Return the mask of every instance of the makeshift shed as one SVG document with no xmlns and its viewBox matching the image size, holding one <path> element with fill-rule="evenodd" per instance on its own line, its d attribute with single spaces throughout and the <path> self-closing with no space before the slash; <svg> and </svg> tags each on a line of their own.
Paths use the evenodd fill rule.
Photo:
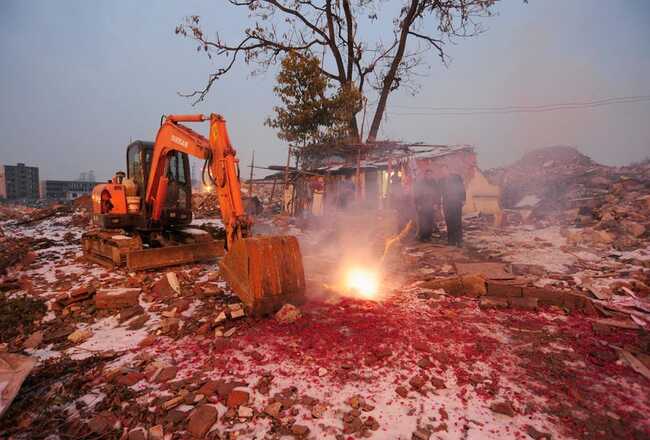
<svg viewBox="0 0 650 440">
<path fill-rule="evenodd" d="M 500 218 L 499 198 L 500 194 L 499 188 L 490 184 L 477 167 L 476 156 L 473 147 L 466 145 L 441 145 L 407 144 L 395 142 L 382 142 L 369 146 L 365 144 L 338 146 L 335 153 L 305 160 L 309 167 L 305 169 L 305 174 L 294 180 L 294 186 L 304 190 L 294 192 L 308 195 L 300 204 L 305 209 L 311 209 L 314 214 L 321 214 L 341 206 L 342 198 L 351 187 L 354 191 L 353 197 L 355 206 L 364 209 L 387 209 L 390 190 L 390 179 L 393 174 L 399 175 L 407 192 L 411 192 L 414 181 L 428 169 L 432 171 L 435 178 L 441 178 L 440 170 L 443 165 L 447 166 L 450 172 L 458 174 L 463 178 L 466 186 L 467 198 L 464 213 L 484 212 L 494 215 L 496 220 Z M 322 184 L 324 201 L 318 200 L 319 191 L 309 191 L 309 188 L 319 188 Z M 322 146 L 322 151 L 326 151 L 328 147 Z M 315 193 L 317 202 L 313 204 Z"/>
</svg>

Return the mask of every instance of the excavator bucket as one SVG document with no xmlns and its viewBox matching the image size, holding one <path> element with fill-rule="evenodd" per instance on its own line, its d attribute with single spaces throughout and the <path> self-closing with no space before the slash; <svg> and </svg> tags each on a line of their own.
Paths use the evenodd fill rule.
<svg viewBox="0 0 650 440">
<path fill-rule="evenodd" d="M 305 279 L 301 251 L 296 237 L 290 236 L 261 236 L 236 240 L 231 248 L 219 263 L 222 275 L 225 280 L 254 316 L 259 316 L 273 313 L 286 303 L 298 304 L 304 301 L 305 287 Z"/>
</svg>

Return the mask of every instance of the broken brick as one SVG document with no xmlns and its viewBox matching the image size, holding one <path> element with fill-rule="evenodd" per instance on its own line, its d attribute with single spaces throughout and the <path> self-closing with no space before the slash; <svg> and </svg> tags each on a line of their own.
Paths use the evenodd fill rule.
<svg viewBox="0 0 650 440">
<path fill-rule="evenodd" d="M 406 398 L 408 395 L 408 390 L 403 386 L 397 386 L 395 390 L 397 394 L 401 397 Z"/>
<path fill-rule="evenodd" d="M 526 433 L 529 437 L 535 440 L 551 440 L 552 438 L 551 434 L 549 433 L 539 431 L 531 425 L 526 425 L 525 427 Z"/>
<path fill-rule="evenodd" d="M 431 435 L 429 431 L 422 429 L 418 429 L 412 433 L 412 440 L 429 440 Z"/>
<path fill-rule="evenodd" d="M 424 357 L 417 362 L 417 364 L 420 368 L 427 369 L 431 368 L 433 366 L 433 362 L 427 357 Z"/>
<path fill-rule="evenodd" d="M 291 433 L 298 437 L 304 437 L 308 435 L 310 431 L 310 430 L 307 426 L 294 424 L 291 428 Z"/>
<path fill-rule="evenodd" d="M 444 380 L 436 377 L 432 377 L 430 380 L 430 381 L 434 388 L 439 389 L 444 389 L 446 388 L 446 384 Z"/>
<path fill-rule="evenodd" d="M 137 330 L 143 327 L 145 323 L 149 320 L 149 315 L 145 313 L 129 321 L 128 324 L 127 328 L 130 330 Z"/>
<path fill-rule="evenodd" d="M 283 305 L 280 309 L 275 315 L 275 320 L 282 324 L 287 324 L 292 323 L 301 318 L 302 314 L 300 310 L 296 307 L 288 303 Z"/>
<path fill-rule="evenodd" d="M 143 427 L 138 427 L 129 431 L 128 436 L 128 440 L 147 440 L 148 434 L 147 430 Z"/>
<path fill-rule="evenodd" d="M 241 405 L 248 403 L 249 399 L 249 393 L 244 391 L 238 390 L 233 390 L 228 394 L 227 403 L 228 408 L 235 408 Z"/>
<path fill-rule="evenodd" d="M 138 305 L 138 299 L 142 289 L 136 288 L 107 288 L 105 289 L 99 289 L 95 295 L 95 304 L 98 309 L 116 309 L 125 308 Z"/>
<path fill-rule="evenodd" d="M 412 344 L 412 345 L 415 350 L 423 352 L 430 352 L 430 348 L 429 344 L 419 341 L 417 341 Z"/>
<path fill-rule="evenodd" d="M 30 335 L 23 343 L 23 348 L 28 349 L 33 349 L 39 346 L 42 342 L 44 337 L 42 331 L 37 331 Z"/>
<path fill-rule="evenodd" d="M 127 386 L 131 386 L 134 385 L 141 380 L 144 379 L 144 374 L 137 371 L 129 370 L 121 370 L 113 379 L 116 383 Z"/>
<path fill-rule="evenodd" d="M 539 305 L 552 305 L 562 307 L 564 300 L 564 292 L 556 289 L 535 287 L 527 286 L 522 287 L 522 294 L 524 298 L 528 297 L 537 298 Z"/>
<path fill-rule="evenodd" d="M 97 434 L 103 434 L 111 430 L 115 427 L 118 418 L 110 412 L 105 411 L 97 414 L 92 417 L 88 423 L 88 428 L 93 432 Z"/>
<path fill-rule="evenodd" d="M 516 414 L 514 409 L 511 403 L 506 401 L 496 402 L 490 405 L 490 410 L 496 413 L 506 415 L 512 418 Z"/>
<path fill-rule="evenodd" d="M 218 410 L 212 405 L 204 404 L 197 407 L 192 413 L 190 417 L 187 429 L 194 437 L 201 438 L 205 436 L 217 419 L 218 415 Z"/>
<path fill-rule="evenodd" d="M 118 322 L 123 323 L 129 320 L 139 314 L 144 313 L 144 309 L 138 304 L 133 306 L 121 309 L 119 313 Z"/>
<path fill-rule="evenodd" d="M 170 283 L 167 276 L 163 276 L 157 281 L 152 285 L 151 291 L 151 295 L 156 299 L 167 299 L 177 295 L 175 290 Z"/>
<path fill-rule="evenodd" d="M 515 297 L 519 297 L 523 296 L 522 286 L 514 282 L 496 281 L 489 280 L 486 282 L 487 288 L 487 295 L 492 296 L 510 298 Z"/>
<path fill-rule="evenodd" d="M 78 329 L 73 332 L 67 336 L 67 339 L 72 342 L 76 344 L 81 343 L 92 337 L 93 333 L 88 329 Z"/>
<path fill-rule="evenodd" d="M 421 375 L 416 375 L 409 380 L 409 383 L 413 389 L 419 390 L 420 389 L 425 385 L 427 381 L 426 377 L 425 377 Z"/>
<path fill-rule="evenodd" d="M 169 381 L 175 378 L 177 373 L 177 367 L 175 366 L 168 366 L 166 367 L 162 367 L 161 369 L 155 377 L 156 382 L 161 383 Z"/>
<path fill-rule="evenodd" d="M 264 413 L 274 418 L 278 418 L 281 410 L 282 408 L 282 403 L 280 402 L 273 402 L 265 407 L 264 409 Z"/>
</svg>

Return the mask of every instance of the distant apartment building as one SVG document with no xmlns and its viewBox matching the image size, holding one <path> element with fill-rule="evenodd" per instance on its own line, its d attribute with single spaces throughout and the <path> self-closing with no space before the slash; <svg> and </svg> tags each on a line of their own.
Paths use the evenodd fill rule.
<svg viewBox="0 0 650 440">
<path fill-rule="evenodd" d="M 93 191 L 91 190 L 99 183 L 90 181 L 74 181 L 52 180 L 45 180 L 41 182 L 41 194 L 43 198 L 58 200 L 71 200 L 85 194 L 89 194 Z"/>
<path fill-rule="evenodd" d="M 13 199 L 34 199 L 39 198 L 39 167 L 26 166 L 23 162 L 16 165 L 8 165 L 0 166 L 0 198 Z"/>
</svg>

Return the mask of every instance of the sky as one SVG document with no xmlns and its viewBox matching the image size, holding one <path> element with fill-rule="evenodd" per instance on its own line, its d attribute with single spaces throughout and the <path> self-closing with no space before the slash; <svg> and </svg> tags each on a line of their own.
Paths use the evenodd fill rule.
<svg viewBox="0 0 650 440">
<path fill-rule="evenodd" d="M 209 34 L 236 38 L 248 24 L 245 12 L 226 5 L 225 0 L 110 0 L 1 0 L 0 5 L 0 132 L 0 164 L 22 162 L 40 167 L 41 179 L 72 179 L 91 169 L 99 179 L 109 178 L 116 170 L 125 168 L 125 149 L 131 139 L 153 140 L 163 113 L 220 113 L 227 119 L 230 136 L 244 167 L 248 165 L 254 149 L 256 165 L 282 164 L 286 159 L 286 146 L 264 122 L 278 102 L 272 91 L 276 72 L 272 69 L 263 75 L 250 76 L 247 65 L 239 65 L 213 89 L 205 102 L 193 107 L 192 102 L 177 93 L 202 87 L 215 63 L 196 51 L 196 43 L 173 34 L 175 27 L 188 15 L 199 14 Z M 650 95 L 650 2 L 643 0 L 604 2 L 593 0 L 503 0 L 497 7 L 498 14 L 483 21 L 487 31 L 475 38 L 458 40 L 446 48 L 452 61 L 445 68 L 432 53 L 426 73 L 418 78 L 420 89 L 415 97 L 403 90 L 391 96 L 379 138 L 442 144 L 472 144 L 477 149 L 480 166 L 487 168 L 512 163 L 530 149 L 553 145 L 571 145 L 600 162 L 617 166 L 650 157 L 650 102 L 533 114 L 438 116 L 421 107 L 460 107 L 552 104 L 624 96 Z M 381 16 L 375 33 L 390 32 L 390 18 Z"/>
</svg>

